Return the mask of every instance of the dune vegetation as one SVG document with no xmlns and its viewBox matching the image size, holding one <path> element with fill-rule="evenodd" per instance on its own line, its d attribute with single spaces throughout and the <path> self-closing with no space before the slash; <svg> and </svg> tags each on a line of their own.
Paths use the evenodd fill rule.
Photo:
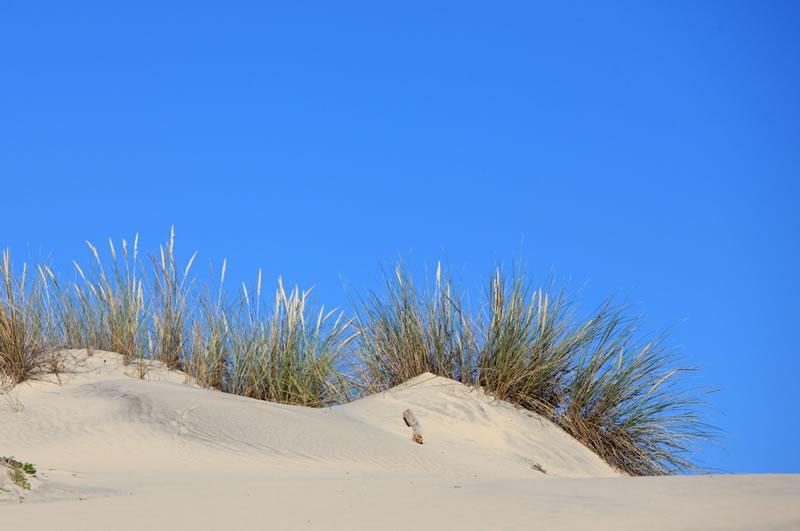
<svg viewBox="0 0 800 531">
<path fill-rule="evenodd" d="M 6 470 L 8 476 L 13 483 L 23 490 L 30 490 L 30 484 L 28 476 L 35 476 L 37 471 L 35 466 L 30 463 L 18 461 L 12 457 L 0 457 L 0 467 Z"/>
<path fill-rule="evenodd" d="M 639 334 L 636 319 L 626 316 L 625 308 L 610 301 L 582 316 L 566 292 L 551 285 L 534 289 L 519 270 L 507 276 L 500 268 L 489 277 L 485 298 L 474 313 L 467 307 L 465 295 L 441 266 L 421 290 L 401 264 L 386 273 L 384 289 L 357 298 L 348 312 L 313 305 L 310 290 L 287 289 L 280 278 L 273 297 L 263 296 L 261 272 L 253 285 L 229 293 L 225 287 L 226 262 L 222 266 L 216 287 L 197 286 L 192 271 L 195 254 L 184 265 L 176 262 L 174 229 L 167 242 L 146 260 L 140 256 L 138 238 L 117 244 L 110 240 L 106 262 L 94 245 L 88 242 L 89 263 L 75 262 L 71 281 L 56 274 L 46 265 L 13 267 L 9 251 L 3 252 L 0 270 L 0 377 L 8 387 L 41 374 L 61 371 L 58 351 L 68 347 L 114 351 L 144 376 L 149 359 L 192 375 L 200 385 L 251 398 L 316 407 L 332 405 L 390 388 L 426 371 L 484 389 L 487 393 L 551 419 L 617 469 L 632 475 L 659 475 L 695 469 L 690 457 L 695 443 L 713 434 L 699 414 L 703 392 L 688 385 L 687 372 L 661 336 L 650 339 Z"/>
</svg>

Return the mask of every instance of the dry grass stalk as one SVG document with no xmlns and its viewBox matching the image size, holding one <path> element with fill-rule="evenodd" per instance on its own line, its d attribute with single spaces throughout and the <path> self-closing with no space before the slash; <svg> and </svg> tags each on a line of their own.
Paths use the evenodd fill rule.
<svg viewBox="0 0 800 531">
<path fill-rule="evenodd" d="M 463 309 L 463 300 L 449 275 L 443 273 L 438 263 L 433 292 L 417 290 L 410 275 L 399 263 L 391 275 L 384 275 L 385 289 L 383 294 L 370 293 L 358 306 L 355 324 L 359 334 L 359 361 L 355 364 L 363 388 L 373 392 L 392 387 L 425 372 L 430 372 L 466 383 L 472 382 L 475 365 L 474 359 L 475 341 L 472 324 Z"/>
<path fill-rule="evenodd" d="M 687 388 L 680 378 L 689 370 L 676 368 L 673 354 L 655 342 L 630 356 L 636 335 L 635 321 L 624 321 L 621 310 L 606 304 L 586 319 L 576 319 L 564 292 L 547 289 L 530 290 L 518 271 L 507 281 L 499 270 L 492 275 L 484 319 L 472 321 L 461 312 L 462 303 L 443 288 L 439 269 L 436 278 L 436 291 L 425 294 L 415 290 L 411 277 L 398 266 L 382 297 L 373 294 L 359 307 L 359 374 L 363 393 L 386 389 L 427 371 L 481 387 L 496 397 L 537 412 L 553 420 L 619 470 L 635 475 L 660 474 L 693 469 L 689 458 L 694 442 L 710 438 L 713 431 L 702 422 L 697 412 L 702 403 L 700 391 Z"/>
<path fill-rule="evenodd" d="M 152 290 L 146 290 L 138 266 L 138 235 L 130 252 L 124 239 L 119 253 L 110 239 L 111 270 L 106 270 L 95 247 L 87 242 L 95 261 L 87 271 L 75 264 L 81 283 L 62 284 L 48 266 L 39 266 L 31 279 L 24 264 L 20 275 L 13 270 L 8 250 L 3 253 L 0 268 L 0 370 L 10 387 L 42 372 L 59 372 L 59 357 L 51 354 L 58 345 L 112 350 L 123 354 L 126 363 L 138 359 L 140 371 L 146 371 L 145 357 L 160 360 L 171 368 L 184 368 L 201 384 L 239 395 L 285 403 L 322 406 L 349 400 L 354 382 L 361 394 L 386 389 L 427 371 L 480 387 L 497 397 L 549 417 L 615 467 L 630 474 L 660 474 L 692 469 L 692 445 L 713 433 L 698 416 L 702 395 L 682 382 L 689 369 L 678 368 L 673 354 L 660 339 L 642 342 L 634 321 L 624 318 L 622 309 L 606 304 L 583 320 L 576 317 L 563 290 L 530 289 L 521 273 L 515 271 L 508 280 L 498 269 L 491 278 L 483 313 L 475 319 L 464 310 L 464 299 L 448 274 L 438 264 L 432 290 L 417 290 L 410 274 L 400 264 L 386 277 L 385 292 L 371 294 L 357 305 L 355 321 L 345 319 L 343 312 L 312 308 L 309 290 L 286 290 L 280 277 L 272 305 L 261 305 L 261 271 L 252 296 L 244 283 L 239 304 L 231 303 L 223 290 L 227 264 L 224 260 L 216 297 L 195 293 L 190 275 L 196 252 L 182 269 L 176 265 L 174 228 L 153 262 Z"/>
<path fill-rule="evenodd" d="M 46 332 L 50 327 L 48 319 L 51 313 L 48 307 L 43 284 L 35 278 L 28 284 L 27 267 L 24 263 L 21 274 L 17 275 L 13 270 L 9 250 L 2 252 L 2 264 L 0 264 L 0 280 L 2 280 L 2 292 L 0 292 L 0 371 L 15 384 L 23 381 L 45 368 L 48 362 L 48 354 L 53 347 Z"/>
<path fill-rule="evenodd" d="M 153 317 L 153 328 L 155 335 L 155 346 L 154 357 L 164 363 L 170 368 L 179 368 L 188 341 L 187 324 L 189 311 L 188 304 L 192 285 L 189 274 L 197 254 L 193 253 L 181 274 L 177 266 L 174 252 L 175 234 L 174 227 L 171 227 L 169 242 L 159 247 L 159 257 L 152 257 L 155 288 L 154 292 L 155 310 Z"/>
<path fill-rule="evenodd" d="M 350 324 L 338 310 L 326 311 L 323 306 L 317 312 L 310 307 L 310 290 L 301 291 L 296 287 L 287 293 L 280 276 L 272 310 L 261 312 L 261 273 L 259 272 L 255 293 L 256 300 L 252 301 L 245 284 L 242 290 L 242 307 L 231 329 L 233 353 L 231 357 L 231 378 L 229 389 L 233 393 L 271 401 L 316 406 L 322 406 L 348 400 L 347 383 L 336 365 L 344 350 L 356 336 L 350 332 Z"/>
<path fill-rule="evenodd" d="M 142 342 L 145 304 L 142 280 L 137 273 L 138 257 L 138 234 L 134 237 L 133 250 L 129 253 L 127 241 L 122 239 L 122 253 L 119 257 L 112 239 L 108 240 L 112 270 L 107 273 L 96 247 L 90 241 L 86 243 L 94 259 L 94 264 L 88 275 L 77 262 L 72 262 L 85 286 L 74 285 L 74 297 L 62 296 L 62 326 L 68 343 L 77 341 L 80 347 L 89 346 L 122 354 L 124 363 L 128 364 L 134 359 L 143 357 L 144 346 Z M 50 280 L 58 287 L 54 274 L 50 273 Z"/>
</svg>

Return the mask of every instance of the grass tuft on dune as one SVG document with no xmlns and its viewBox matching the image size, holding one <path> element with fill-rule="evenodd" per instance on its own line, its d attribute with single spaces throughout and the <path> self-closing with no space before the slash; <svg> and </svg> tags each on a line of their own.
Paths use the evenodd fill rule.
<svg viewBox="0 0 800 531">
<path fill-rule="evenodd" d="M 534 289 L 520 269 L 506 275 L 500 268 L 490 276 L 485 299 L 475 313 L 450 273 L 438 265 L 434 276 L 419 288 L 410 272 L 401 264 L 385 274 L 384 288 L 354 302 L 351 319 L 342 310 L 314 306 L 310 290 L 285 287 L 280 277 L 272 302 L 262 301 L 262 279 L 260 270 L 254 287 L 243 284 L 236 297 L 227 294 L 224 285 L 227 262 L 223 262 L 216 293 L 196 287 L 192 273 L 196 253 L 182 266 L 175 257 L 175 229 L 151 260 L 150 274 L 140 263 L 138 234 L 131 249 L 124 239 L 119 249 L 109 240 L 109 259 L 105 266 L 97 247 L 87 242 L 93 258 L 91 268 L 74 263 L 79 278 L 65 283 L 47 265 L 37 267 L 38 275 L 29 276 L 25 264 L 17 274 L 7 250 L 2 256 L 0 308 L 0 378 L 13 385 L 42 373 L 60 370 L 56 350 L 66 347 L 115 351 L 144 371 L 146 359 L 159 360 L 170 368 L 185 370 L 204 386 L 239 395 L 276 402 L 322 407 L 393 387 L 421 374 L 430 373 L 484 389 L 495 397 L 549 418 L 617 469 L 632 475 L 657 475 L 695 469 L 689 456 L 696 443 L 714 435 L 700 415 L 703 391 L 689 387 L 685 377 L 694 369 L 682 367 L 674 352 L 665 346 L 664 337 L 646 338 L 623 308 L 610 301 L 583 317 L 565 291 L 550 285 Z"/>
</svg>

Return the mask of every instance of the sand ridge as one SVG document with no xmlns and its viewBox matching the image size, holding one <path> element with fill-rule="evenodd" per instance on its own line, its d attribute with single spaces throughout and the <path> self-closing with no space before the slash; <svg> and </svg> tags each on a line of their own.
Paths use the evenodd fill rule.
<svg viewBox="0 0 800 531">
<path fill-rule="evenodd" d="M 19 385 L 13 393 L 24 410 L 0 401 L 0 453 L 35 463 L 40 469 L 28 492 L 13 486 L 4 474 L 0 478 L 0 522 L 33 521 L 66 529 L 135 529 L 146 523 L 167 527 L 177 522 L 207 529 L 218 528 L 205 508 L 211 504 L 245 526 L 269 521 L 282 528 L 408 528 L 403 515 L 413 505 L 422 516 L 413 527 L 434 528 L 452 521 L 467 529 L 528 528 L 532 519 L 567 528 L 583 522 L 598 528 L 628 528 L 618 522 L 621 514 L 632 524 L 648 520 L 647 515 L 663 513 L 661 523 L 691 523 L 702 517 L 722 529 L 774 520 L 777 525 L 800 524 L 800 512 L 788 501 L 800 494 L 798 476 L 759 476 L 707 478 L 628 478 L 620 474 L 550 421 L 447 378 L 424 374 L 396 388 L 332 408 L 316 408 L 270 403 L 199 388 L 187 375 L 150 362 L 143 380 L 135 366 L 124 367 L 119 354 L 70 350 L 65 374 Z M 424 427 L 425 443 L 415 444 L 402 414 L 410 408 Z M 92 519 L 79 518 L 86 507 L 93 507 Z M 678 512 L 670 508 L 676 502 L 684 508 Z M 656 496 L 672 501 L 656 502 Z"/>
</svg>

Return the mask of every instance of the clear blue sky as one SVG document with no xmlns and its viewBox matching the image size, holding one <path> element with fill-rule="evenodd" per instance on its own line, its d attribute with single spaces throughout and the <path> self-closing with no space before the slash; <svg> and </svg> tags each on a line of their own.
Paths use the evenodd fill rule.
<svg viewBox="0 0 800 531">
<path fill-rule="evenodd" d="M 0 247 L 10 246 L 18 260 L 46 257 L 65 273 L 72 258 L 87 259 L 83 241 L 142 235 L 143 248 L 153 250 L 175 223 L 181 250 L 198 250 L 202 268 L 228 257 L 233 279 L 251 278 L 262 265 L 268 278 L 316 286 L 320 303 L 346 304 L 345 282 L 363 290 L 379 286 L 379 266 L 401 255 L 419 268 L 445 258 L 469 290 L 478 295 L 494 264 L 524 260 L 539 279 L 553 273 L 578 291 L 586 309 L 611 293 L 631 302 L 653 332 L 675 325 L 672 338 L 689 362 L 706 368 L 699 383 L 720 386 L 709 418 L 724 429 L 723 450 L 705 454 L 705 463 L 733 472 L 800 471 L 797 338 L 800 261 L 800 183 L 800 4 L 791 2 L 468 3 L 224 2 L 148 3 L 8 1 L 0 6 Z"/>
</svg>

